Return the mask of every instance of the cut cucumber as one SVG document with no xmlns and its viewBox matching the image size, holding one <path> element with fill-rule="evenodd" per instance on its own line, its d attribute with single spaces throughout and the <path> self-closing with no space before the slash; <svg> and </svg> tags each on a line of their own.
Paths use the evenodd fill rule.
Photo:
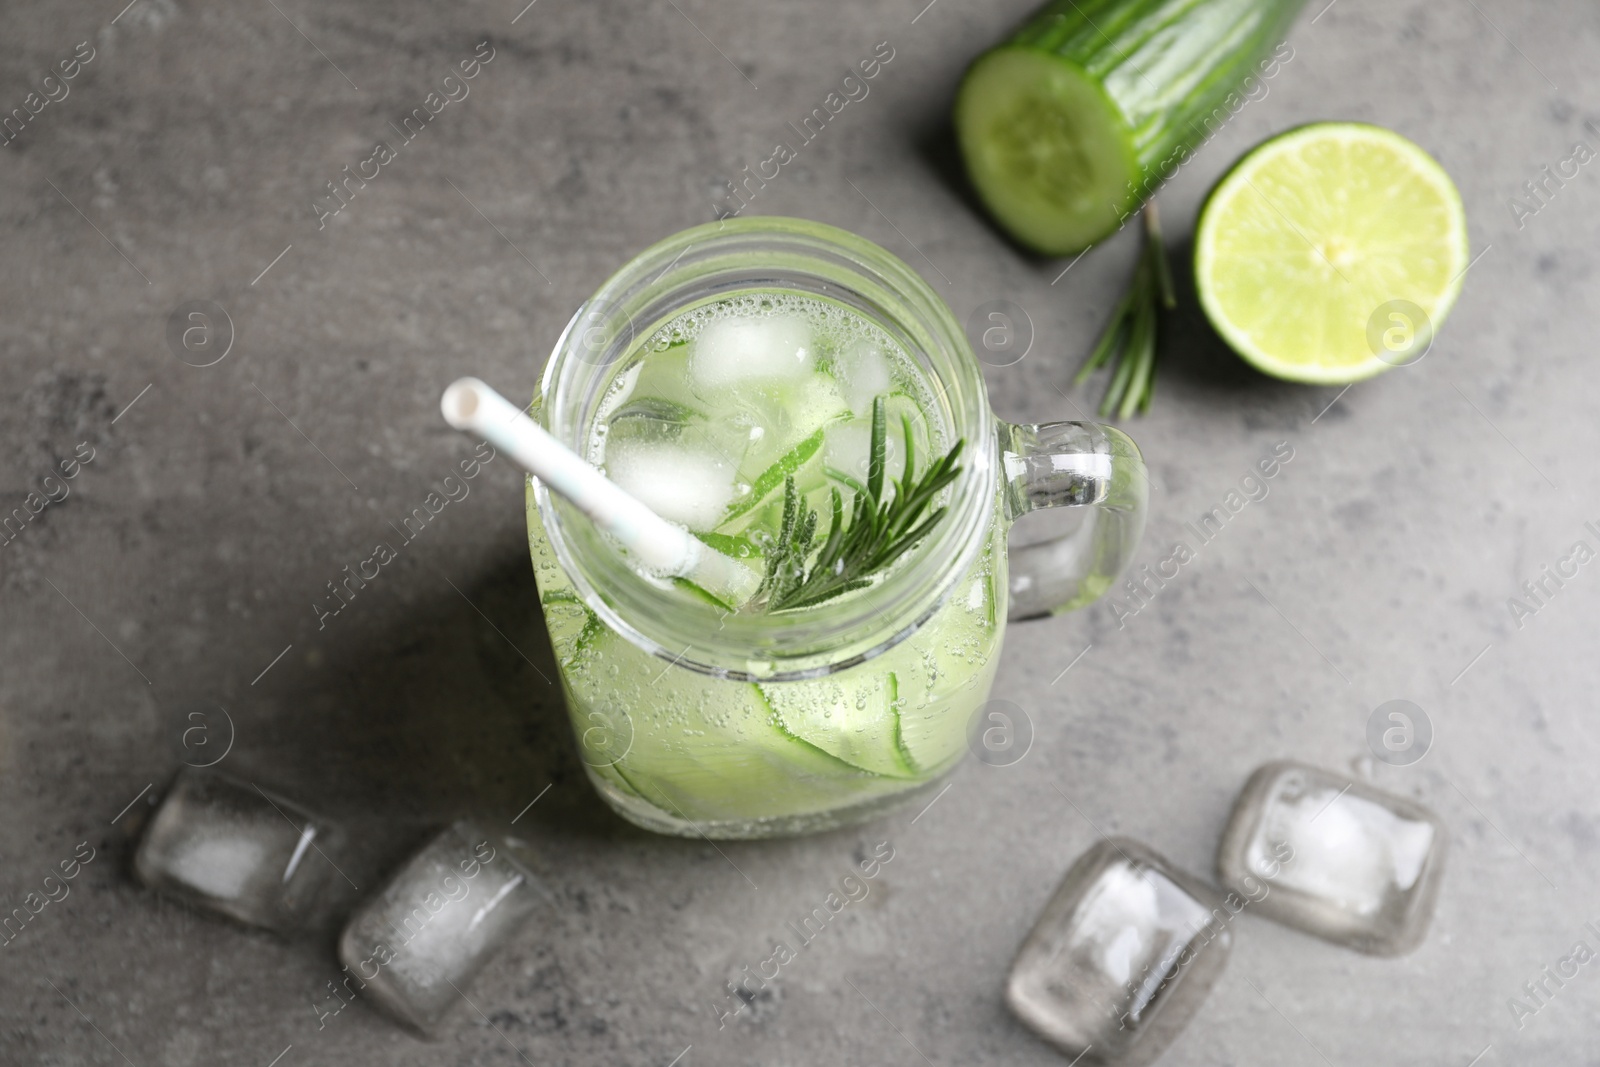
<svg viewBox="0 0 1600 1067">
<path fill-rule="evenodd" d="M 827 428 L 822 427 L 788 451 L 768 468 L 753 482 L 749 493 L 745 498 L 730 505 L 723 522 L 727 522 L 757 507 L 766 497 L 783 484 L 786 478 L 794 475 L 822 448 Z"/>
<path fill-rule="evenodd" d="M 967 753 L 967 730 L 973 711 L 982 704 L 990 689 L 999 660 L 999 648 L 993 648 L 991 657 L 964 683 L 962 691 L 937 701 L 918 700 L 908 692 L 902 694 L 896 722 L 900 746 L 910 764 L 919 776 L 930 777 L 945 771 Z M 965 714 L 951 714 L 952 706 L 965 708 Z"/>
<path fill-rule="evenodd" d="M 919 774 L 902 739 L 899 720 L 900 704 L 897 676 L 893 671 L 880 675 L 876 672 L 817 681 L 801 687 L 780 683 L 761 690 L 785 729 L 790 733 L 857 768 L 885 776 L 911 778 Z"/>
<path fill-rule="evenodd" d="M 674 576 L 671 580 L 673 585 L 682 590 L 692 597 L 712 607 L 730 612 L 735 611 L 737 606 L 715 595 L 703 587 L 687 579 Z"/>
<path fill-rule="evenodd" d="M 760 557 L 762 553 L 759 547 L 750 539 L 742 536 L 724 534 L 713 532 L 693 533 L 703 543 L 716 550 L 737 559 L 751 559 Z"/>
<path fill-rule="evenodd" d="M 1101 85 L 1083 71 L 1043 50 L 1007 46 L 984 55 L 968 73 L 956 104 L 956 126 L 970 176 L 991 212 L 1016 239 L 1040 252 L 1059 254 L 1085 247 L 1113 230 L 1137 201 L 1131 180 L 1137 174 L 1138 160 L 1127 124 Z"/>
<path fill-rule="evenodd" d="M 604 708 L 613 719 L 627 719 L 633 733 L 625 754 L 612 765 L 604 759 L 587 760 L 599 773 L 645 799 L 671 817 L 700 822 L 781 818 L 829 810 L 844 796 L 867 799 L 904 790 L 906 781 L 874 774 L 846 762 L 786 730 L 759 687 L 682 670 L 666 670 L 640 686 L 631 686 L 606 671 L 597 679 L 573 677 L 569 697 L 580 707 Z M 597 663 L 627 663 L 639 656 L 624 639 L 606 628 L 592 640 Z M 600 681 L 604 692 L 586 692 L 593 681 Z"/>
<path fill-rule="evenodd" d="M 1010 40 L 980 56 L 966 73 L 953 113 L 959 144 L 974 185 L 992 214 L 1019 242 L 1045 254 L 1071 254 L 1107 236 L 1235 110 L 1246 78 L 1261 75 L 1265 56 L 1280 42 L 1305 0 L 1054 0 L 1036 13 Z"/>
</svg>

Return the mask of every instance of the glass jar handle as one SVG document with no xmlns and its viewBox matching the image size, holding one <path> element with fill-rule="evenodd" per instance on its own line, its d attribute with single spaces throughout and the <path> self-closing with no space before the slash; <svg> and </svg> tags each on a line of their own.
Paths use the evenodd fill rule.
<svg viewBox="0 0 1600 1067">
<path fill-rule="evenodd" d="M 1081 526 L 1068 535 L 1009 549 L 1010 618 L 1016 621 L 1085 607 L 1107 592 L 1131 559 L 1143 532 L 1148 502 L 1147 470 L 1137 447 L 1127 435 L 1111 426 L 1085 422 L 1057 422 L 1033 425 L 1001 423 L 999 437 L 1008 522 L 1043 508 L 1076 507 L 1086 508 Z"/>
</svg>

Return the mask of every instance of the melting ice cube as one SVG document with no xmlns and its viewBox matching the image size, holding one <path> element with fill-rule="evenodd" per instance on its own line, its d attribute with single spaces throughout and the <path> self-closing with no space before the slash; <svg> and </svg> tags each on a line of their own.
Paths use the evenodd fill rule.
<svg viewBox="0 0 1600 1067">
<path fill-rule="evenodd" d="M 811 373 L 814 361 L 814 342 L 811 326 L 797 315 L 776 314 L 762 317 L 739 317 L 722 319 L 708 325 L 694 341 L 688 365 L 691 385 L 697 394 L 703 395 L 750 382 L 774 382 L 799 381 Z"/>
<path fill-rule="evenodd" d="M 711 448 L 688 443 L 678 444 L 657 443 L 627 438 L 608 445 L 605 460 L 605 473 L 620 487 L 666 519 L 699 531 L 711 530 L 721 519 L 734 493 L 736 466 Z"/>
<path fill-rule="evenodd" d="M 888 397 L 886 405 L 885 476 L 891 482 L 903 475 L 905 460 L 905 425 L 909 421 L 918 472 L 925 472 L 937 454 L 929 441 L 928 419 L 911 399 L 902 395 Z M 869 473 L 871 433 L 871 402 L 869 398 L 865 417 L 835 422 L 827 426 L 823 460 L 828 467 L 865 484 Z"/>
<path fill-rule="evenodd" d="M 1447 834 L 1438 817 L 1419 804 L 1334 773 L 1285 760 L 1267 764 L 1254 773 L 1239 796 L 1217 855 L 1218 876 L 1234 888 L 1258 879 L 1269 888 L 1257 906 L 1263 914 L 1326 939 L 1372 954 L 1391 955 L 1407 952 L 1421 943 L 1432 913 L 1442 873 Z"/>
<path fill-rule="evenodd" d="M 1191 1018 L 1224 965 L 1231 947 L 1230 912 L 1213 890 L 1169 866 L 1158 854 L 1131 840 L 1112 837 L 1092 847 L 1073 865 L 1019 950 L 1006 983 L 1007 1004 L 1026 1024 L 1069 1056 L 1122 1064 L 1145 1064 L 1156 1058 Z"/>
<path fill-rule="evenodd" d="M 870 470 L 871 424 L 868 419 L 837 423 L 828 427 L 825 434 L 823 454 L 824 462 L 828 468 L 848 476 L 864 486 L 867 482 Z M 904 450 L 903 437 L 898 425 L 891 425 L 885 441 L 885 478 L 891 482 L 902 474 L 904 469 Z"/>
<path fill-rule="evenodd" d="M 360 994 L 369 995 L 393 1016 L 427 1034 L 433 1031 L 455 1005 L 464 999 L 466 987 L 530 914 L 538 901 L 531 874 L 513 859 L 504 842 L 466 822 L 457 822 L 436 836 L 393 875 L 387 884 L 352 915 L 340 939 L 339 959 L 358 980 Z"/>
<path fill-rule="evenodd" d="M 870 418 L 874 398 L 889 393 L 892 383 L 889 364 L 880 346 L 861 339 L 846 345 L 840 352 L 835 362 L 835 375 L 839 379 L 841 392 L 855 415 L 860 418 Z"/>
<path fill-rule="evenodd" d="M 186 769 L 178 775 L 150 823 L 134 857 L 134 874 L 148 887 L 250 924 L 287 933 L 312 921 L 335 868 L 327 855 L 337 851 L 337 836 L 328 823 L 290 801 L 216 771 Z"/>
</svg>

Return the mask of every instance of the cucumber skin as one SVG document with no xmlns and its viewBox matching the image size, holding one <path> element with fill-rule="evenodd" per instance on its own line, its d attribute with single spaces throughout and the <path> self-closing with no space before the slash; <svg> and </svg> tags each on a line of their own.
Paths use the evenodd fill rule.
<svg viewBox="0 0 1600 1067">
<path fill-rule="evenodd" d="M 1002 226 L 1023 244 L 1047 255 L 1062 255 L 1088 248 L 1118 229 L 1160 185 L 1190 159 L 1195 148 L 1210 138 L 1240 105 L 1248 78 L 1273 77 L 1276 63 L 1293 57 L 1274 53 L 1307 0 L 1052 0 L 1028 19 L 1010 38 L 980 55 L 969 68 L 955 107 L 959 137 L 978 191 Z M 1104 219 L 1058 215 L 1052 226 L 1059 231 L 1063 222 L 1078 231 L 1074 238 L 1039 231 L 993 201 L 980 178 L 961 122 L 962 109 L 985 59 L 1020 51 L 1061 63 L 1095 85 L 1109 108 L 1105 120 L 1121 125 L 1115 136 L 1128 147 L 1123 191 L 1115 196 Z"/>
<path fill-rule="evenodd" d="M 1142 174 L 1135 190 L 1142 199 L 1172 172 L 1160 173 L 1169 160 L 1174 168 L 1209 134 L 1206 123 L 1250 77 L 1262 74 L 1259 66 L 1283 40 L 1307 0 L 1053 0 L 1021 27 L 1006 44 L 1044 51 L 1070 61 L 1101 84 L 1127 120 Z"/>
</svg>

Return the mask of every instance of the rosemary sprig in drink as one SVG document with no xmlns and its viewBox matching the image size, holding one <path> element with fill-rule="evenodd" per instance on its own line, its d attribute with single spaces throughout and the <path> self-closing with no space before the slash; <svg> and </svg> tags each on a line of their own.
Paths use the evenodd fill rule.
<svg viewBox="0 0 1600 1067">
<path fill-rule="evenodd" d="M 841 492 L 831 488 L 831 519 L 828 533 L 810 566 L 806 563 L 815 546 L 820 518 L 814 509 L 804 508 L 792 474 L 785 479 L 783 513 L 777 537 L 767 554 L 767 572 L 755 599 L 771 612 L 808 607 L 870 584 L 875 576 L 927 535 L 945 516 L 947 509 L 941 506 L 922 518 L 939 492 L 957 478 L 963 438 L 917 478 L 911 419 L 903 418 L 906 459 L 902 478 L 885 489 L 887 442 L 886 400 L 880 396 L 873 403 L 868 476 L 864 490 L 853 491 L 848 526 Z"/>
</svg>

